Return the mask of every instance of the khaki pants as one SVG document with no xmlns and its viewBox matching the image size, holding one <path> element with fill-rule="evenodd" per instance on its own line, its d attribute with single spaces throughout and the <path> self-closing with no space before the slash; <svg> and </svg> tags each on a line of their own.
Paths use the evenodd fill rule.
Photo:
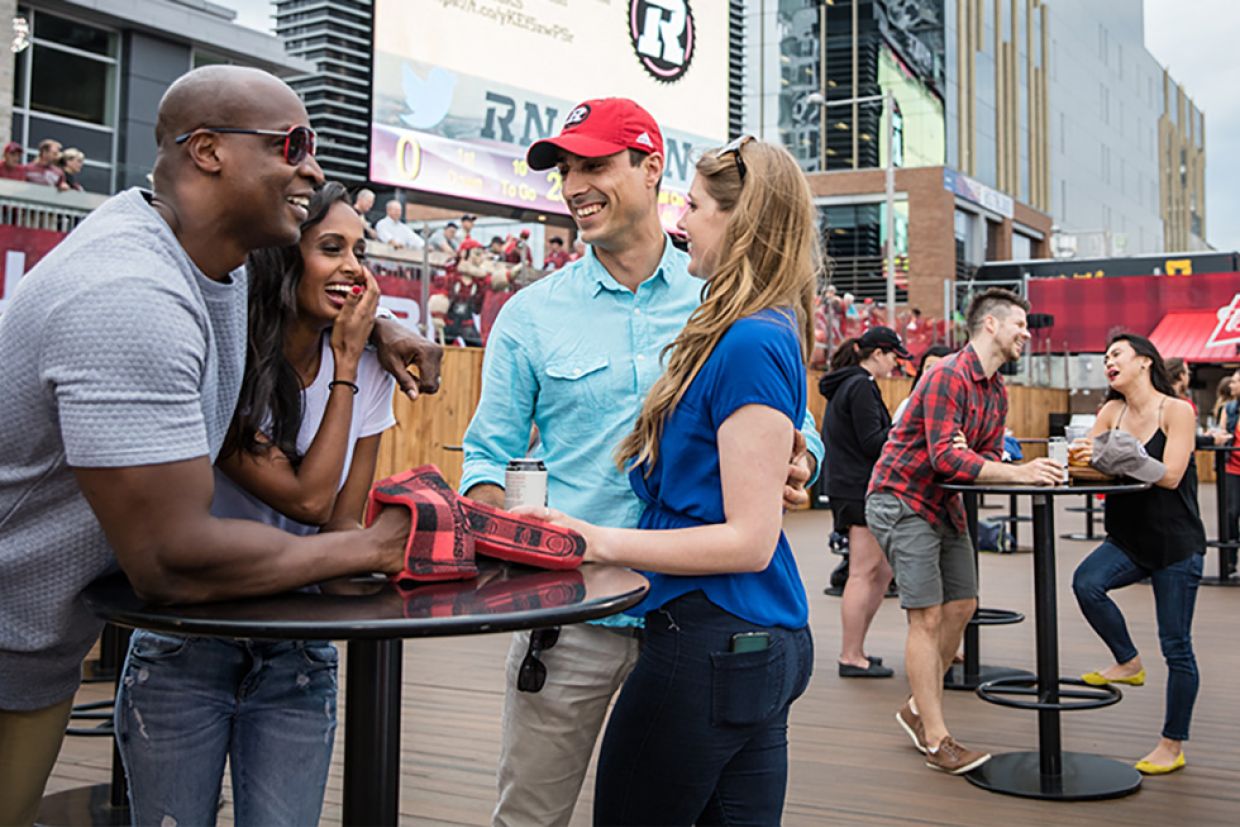
<svg viewBox="0 0 1240 827">
<path fill-rule="evenodd" d="M 529 644 L 529 631 L 514 635 L 507 661 L 507 689 L 502 720 L 502 741 L 498 775 L 499 800 L 492 819 L 492 827 L 563 827 L 569 823 L 611 699 L 636 664 L 638 640 L 590 624 L 564 626 L 555 645 L 538 656 L 547 668 L 547 680 L 540 693 L 525 693 L 517 690 L 517 676 Z"/>
<path fill-rule="evenodd" d="M 73 702 L 72 697 L 59 704 L 39 710 L 23 711 L 0 710 L 0 782 L 5 789 L 0 798 L 0 825 L 7 827 L 14 825 L 29 827 L 36 818 L 46 782 L 56 761 L 64 736 Z"/>
</svg>

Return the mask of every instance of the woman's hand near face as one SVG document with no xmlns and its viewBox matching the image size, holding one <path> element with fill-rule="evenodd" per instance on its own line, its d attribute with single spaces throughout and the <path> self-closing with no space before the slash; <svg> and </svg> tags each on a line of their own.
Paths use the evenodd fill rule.
<svg viewBox="0 0 1240 827">
<path fill-rule="evenodd" d="M 354 381 L 356 377 L 357 368 L 374 324 L 374 317 L 380 293 L 377 281 L 366 267 L 362 269 L 366 282 L 363 289 L 348 296 L 333 325 L 330 343 L 336 363 L 335 379 Z"/>
</svg>

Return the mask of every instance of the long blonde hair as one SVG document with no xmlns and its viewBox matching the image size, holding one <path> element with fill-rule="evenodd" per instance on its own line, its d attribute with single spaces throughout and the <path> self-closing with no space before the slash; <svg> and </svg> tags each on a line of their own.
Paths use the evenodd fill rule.
<svg viewBox="0 0 1240 827">
<path fill-rule="evenodd" d="M 728 215 L 717 270 L 703 289 L 703 302 L 691 315 L 683 330 L 661 354 L 668 367 L 649 392 L 633 430 L 616 450 L 616 461 L 621 470 L 644 463 L 649 474 L 658 458 L 658 446 L 665 423 L 725 333 L 737 321 L 769 308 L 790 310 L 800 331 L 802 359 L 808 361 L 814 343 L 812 305 L 822 261 L 814 203 L 808 182 L 792 156 L 782 147 L 751 139 L 740 146 L 745 173 L 743 181 L 734 152 L 708 152 L 696 163 L 697 174 L 706 191 Z"/>
</svg>

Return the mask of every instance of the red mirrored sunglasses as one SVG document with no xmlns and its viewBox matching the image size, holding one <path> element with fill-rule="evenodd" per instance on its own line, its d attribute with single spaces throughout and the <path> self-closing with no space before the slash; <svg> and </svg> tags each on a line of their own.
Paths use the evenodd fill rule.
<svg viewBox="0 0 1240 827">
<path fill-rule="evenodd" d="M 202 127 L 181 135 L 175 139 L 175 144 L 182 144 L 198 132 L 212 132 L 226 134 L 245 134 L 276 137 L 284 137 L 283 156 L 286 162 L 294 166 L 300 165 L 307 157 L 315 155 L 316 135 L 312 128 L 304 126 L 293 126 L 286 131 L 253 129 L 226 127 Z"/>
</svg>

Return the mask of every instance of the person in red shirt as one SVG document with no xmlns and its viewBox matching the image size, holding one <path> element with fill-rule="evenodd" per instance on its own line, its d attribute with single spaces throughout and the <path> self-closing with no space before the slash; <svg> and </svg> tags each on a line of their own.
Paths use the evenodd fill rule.
<svg viewBox="0 0 1240 827">
<path fill-rule="evenodd" d="M 22 145 L 14 140 L 5 145 L 3 161 L 0 165 L 0 178 L 13 180 L 26 181 L 26 165 L 22 162 L 23 150 Z"/>
<path fill-rule="evenodd" d="M 550 248 L 544 264 L 544 270 L 551 271 L 561 268 L 570 262 L 570 256 L 564 248 L 563 240 L 558 237 L 551 237 L 548 243 Z"/>
<path fill-rule="evenodd" d="M 26 167 L 26 180 L 30 183 L 52 186 L 59 190 L 63 191 L 69 188 L 64 172 L 58 163 L 61 154 L 62 146 L 59 142 L 53 139 L 45 139 L 39 143 L 39 154 L 36 160 Z"/>
<path fill-rule="evenodd" d="M 866 505 L 866 522 L 891 563 L 908 623 L 906 666 L 912 696 L 895 716 L 931 768 L 958 775 L 982 765 L 991 756 L 964 747 L 950 735 L 942 711 L 942 682 L 976 606 L 977 587 L 974 549 L 968 533 L 961 497 L 940 487 L 945 482 L 1001 482 L 1051 485 L 1061 480 L 1064 468 L 1045 457 L 1019 466 L 1000 462 L 1008 403 L 1006 389 L 998 372 L 1001 364 L 1018 359 L 1030 337 L 1027 324 L 1028 301 L 1009 291 L 993 287 L 975 296 L 966 315 L 971 342 L 961 351 L 945 358 L 916 385 L 904 414 L 888 438 L 871 477 Z"/>
</svg>

